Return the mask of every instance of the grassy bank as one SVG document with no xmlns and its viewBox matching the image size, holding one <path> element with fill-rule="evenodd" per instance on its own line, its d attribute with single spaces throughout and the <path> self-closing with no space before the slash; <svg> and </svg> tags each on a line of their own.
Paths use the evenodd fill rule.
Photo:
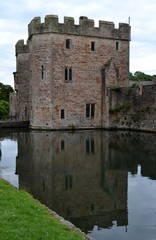
<svg viewBox="0 0 156 240">
<path fill-rule="evenodd" d="M 65 225 L 59 222 L 59 220 L 52 216 L 47 209 L 43 206 L 37 201 L 32 198 L 29 194 L 22 190 L 18 190 L 13 187 L 8 183 L 0 179 L 0 239 L 3 240 L 63 240 L 79 240 L 86 239 L 74 230 L 70 229 Z"/>
</svg>

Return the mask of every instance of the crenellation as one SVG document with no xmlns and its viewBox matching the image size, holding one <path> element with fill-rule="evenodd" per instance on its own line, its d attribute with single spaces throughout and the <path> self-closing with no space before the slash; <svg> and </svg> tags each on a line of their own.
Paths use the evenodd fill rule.
<svg viewBox="0 0 156 240">
<path fill-rule="evenodd" d="M 47 15 L 45 18 L 45 27 L 46 25 L 45 32 L 49 31 L 47 32 L 58 32 L 58 27 L 59 25 L 58 20 L 58 16 L 56 15 Z"/>
<path fill-rule="evenodd" d="M 99 27 L 95 27 L 95 24 L 93 19 L 89 19 L 85 16 L 81 16 L 79 19 L 79 25 L 74 24 L 74 18 L 72 17 L 64 17 L 64 23 L 59 23 L 57 15 L 47 15 L 45 18 L 45 22 L 41 24 L 41 20 L 40 17 L 36 17 L 32 20 L 28 26 L 29 37 L 30 37 L 35 34 L 48 33 L 54 33 L 67 34 L 76 35 L 89 36 L 115 39 L 119 37 L 128 40 L 130 37 L 130 28 L 129 24 L 127 24 L 119 23 L 119 28 L 117 29 L 116 30 L 114 22 L 100 20 L 99 23 Z"/>
<path fill-rule="evenodd" d="M 80 31 L 80 35 L 95 35 L 94 29 L 95 31 L 94 24 L 94 20 L 90 19 L 86 18 L 88 17 L 81 16 L 79 19 L 79 25 Z"/>
<path fill-rule="evenodd" d="M 119 23 L 119 29 L 118 30 L 123 38 L 128 38 L 130 41 L 131 35 L 130 36 L 131 28 L 129 25 L 130 24 L 125 23 Z"/>
<path fill-rule="evenodd" d="M 40 17 L 36 17 L 32 19 L 32 20 L 28 25 L 28 36 L 31 36 L 33 34 L 38 33 L 37 27 L 38 29 L 38 27 L 41 23 L 41 18 Z"/>
<path fill-rule="evenodd" d="M 113 30 L 115 26 L 114 22 L 106 21 L 100 20 L 99 23 L 99 27 L 101 30 L 105 28 L 112 30 Z"/>
<path fill-rule="evenodd" d="M 22 39 L 23 40 L 19 40 L 17 43 L 15 47 L 16 55 L 20 53 L 24 53 L 29 52 L 28 44 L 24 44 L 24 40 Z"/>
<path fill-rule="evenodd" d="M 64 19 L 64 23 L 65 25 L 69 25 L 74 26 L 74 18 L 73 17 L 69 17 L 65 16 Z"/>
<path fill-rule="evenodd" d="M 64 24 L 62 24 L 64 28 L 64 32 L 68 34 L 70 34 L 71 32 L 71 34 L 75 32 L 75 28 L 74 19 L 73 17 L 69 17 L 65 16 L 64 19 Z"/>
<path fill-rule="evenodd" d="M 88 19 L 87 17 L 81 16 L 79 19 L 79 23 L 80 27 L 94 28 L 94 20 L 92 19 Z"/>
</svg>

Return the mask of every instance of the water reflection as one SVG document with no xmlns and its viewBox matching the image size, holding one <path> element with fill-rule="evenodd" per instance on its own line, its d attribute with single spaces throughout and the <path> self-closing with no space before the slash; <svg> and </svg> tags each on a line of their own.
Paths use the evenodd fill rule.
<svg viewBox="0 0 156 240">
<path fill-rule="evenodd" d="M 15 164 L 17 163 L 15 161 L 17 153 L 17 132 L 5 130 L 5 131 L 0 129 L 0 176 L 8 181 L 9 181 L 16 187 L 18 187 L 18 177 L 19 176 L 15 175 L 16 168 Z"/>
<path fill-rule="evenodd" d="M 36 132 L 34 131 L 25 133 L 19 133 L 18 142 L 18 154 L 16 164 L 17 171 L 19 176 L 19 187 L 25 189 L 47 206 L 59 214 L 73 223 L 87 233 L 92 231 L 96 225 L 97 229 L 106 228 L 110 228 L 115 225 L 118 226 L 125 226 L 125 231 L 127 230 L 128 220 L 128 172 L 133 175 L 137 174 L 139 164 L 142 176 L 147 176 L 151 179 L 156 179 L 156 168 L 155 149 L 156 139 L 155 135 L 141 133 L 94 131 L 62 132 Z"/>
</svg>

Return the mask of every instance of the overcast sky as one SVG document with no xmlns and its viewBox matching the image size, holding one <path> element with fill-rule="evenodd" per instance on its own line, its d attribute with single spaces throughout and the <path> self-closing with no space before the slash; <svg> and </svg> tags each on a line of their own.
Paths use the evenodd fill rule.
<svg viewBox="0 0 156 240">
<path fill-rule="evenodd" d="M 36 16 L 40 16 L 43 23 L 45 16 L 51 14 L 58 15 L 60 24 L 62 23 L 65 16 L 70 16 L 75 18 L 75 24 L 78 24 L 80 16 L 86 16 L 91 19 L 95 19 L 95 25 L 98 26 L 98 21 L 101 20 L 113 21 L 117 29 L 119 22 L 128 23 L 128 18 L 130 17 L 131 32 L 130 55 L 130 70 L 133 74 L 136 71 L 141 71 L 150 75 L 156 74 L 156 0 L 133 0 L 129 1 L 123 0 L 70 0 L 59 0 L 55 1 L 51 0 L 47 1 L 43 0 L 5 0 L 0 2 L 0 82 L 14 86 L 13 76 L 12 72 L 16 71 L 15 46 L 16 42 L 20 39 L 24 39 L 26 43 L 28 33 L 27 27 L 30 21 Z"/>
</svg>

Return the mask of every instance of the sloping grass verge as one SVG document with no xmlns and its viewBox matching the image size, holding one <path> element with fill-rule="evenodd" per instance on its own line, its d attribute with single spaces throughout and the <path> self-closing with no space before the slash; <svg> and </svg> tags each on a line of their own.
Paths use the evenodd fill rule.
<svg viewBox="0 0 156 240">
<path fill-rule="evenodd" d="M 18 190 L 5 181 L 0 178 L 0 239 L 3 240 L 81 240 L 86 238 L 82 236 L 79 233 L 63 224 L 56 218 L 42 205 L 30 195 L 26 192 L 22 190 Z"/>
</svg>

